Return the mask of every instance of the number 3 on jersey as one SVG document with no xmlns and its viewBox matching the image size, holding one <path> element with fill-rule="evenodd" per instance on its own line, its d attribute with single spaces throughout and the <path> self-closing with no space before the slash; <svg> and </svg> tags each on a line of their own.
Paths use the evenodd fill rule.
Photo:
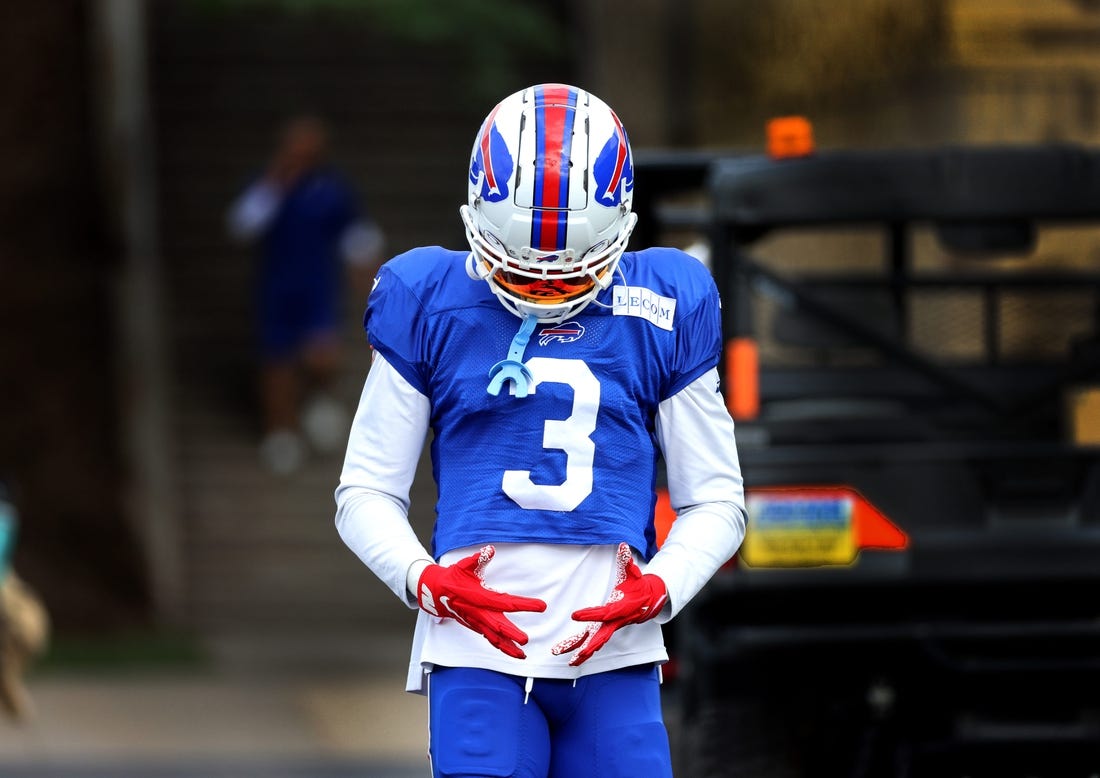
<svg viewBox="0 0 1100 778">
<path fill-rule="evenodd" d="M 600 401 L 601 386 L 598 380 L 583 360 L 534 357 L 525 363 L 533 378 L 530 394 L 536 395 L 539 383 L 557 383 L 569 386 L 573 391 L 572 412 L 566 419 L 549 419 L 544 422 L 543 448 L 565 451 L 566 457 L 566 478 L 561 484 L 537 484 L 531 481 L 530 470 L 508 470 L 504 472 L 502 486 L 504 493 L 522 508 L 564 511 L 573 511 L 593 490 L 593 466 L 595 445 L 590 436 L 595 430 Z"/>
</svg>

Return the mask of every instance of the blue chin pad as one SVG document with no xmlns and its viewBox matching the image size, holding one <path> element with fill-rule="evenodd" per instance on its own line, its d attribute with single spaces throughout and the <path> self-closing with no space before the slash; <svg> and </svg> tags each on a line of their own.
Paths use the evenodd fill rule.
<svg viewBox="0 0 1100 778">
<path fill-rule="evenodd" d="M 515 388 L 514 394 L 521 399 L 529 394 L 529 387 L 533 379 L 531 374 L 522 361 L 524 352 L 538 320 L 532 316 L 524 316 L 520 327 L 511 343 L 507 358 L 495 364 L 489 371 L 490 381 L 486 391 L 493 396 L 498 396 L 506 381 L 512 381 Z"/>
</svg>

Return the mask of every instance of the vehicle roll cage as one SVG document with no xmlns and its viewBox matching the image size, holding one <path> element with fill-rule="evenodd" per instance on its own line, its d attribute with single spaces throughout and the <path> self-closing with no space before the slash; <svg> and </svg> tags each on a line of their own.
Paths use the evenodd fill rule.
<svg viewBox="0 0 1100 778">
<path fill-rule="evenodd" d="M 804 313 L 915 373 L 956 397 L 964 398 L 997 417 L 1019 415 L 1055 400 L 1064 386 L 1096 373 L 1100 367 L 1097 349 L 1086 350 L 1047 376 L 1041 384 L 1011 397 L 962 371 L 929 358 L 906 342 L 911 322 L 907 293 L 911 289 L 963 288 L 981 291 L 984 366 L 1001 365 L 999 322 L 1000 290 L 1091 290 L 1100 301 L 1100 272 L 1080 270 L 1037 272 L 915 272 L 912 260 L 912 235 L 915 227 L 932 226 L 944 247 L 966 254 L 1019 253 L 1033 249 L 1038 224 L 1100 224 L 1100 152 L 1073 145 L 1045 145 L 892 150 L 835 150 L 780 161 L 761 155 L 703 153 L 639 155 L 636 209 L 652 211 L 640 220 L 640 239 L 653 239 L 651 219 L 667 227 L 694 228 L 709 235 L 712 268 L 724 300 L 725 338 L 751 335 L 751 290 L 764 287 Z M 751 254 L 752 245 L 777 228 L 882 226 L 888 271 L 880 276 L 839 273 L 815 274 L 812 280 L 794 278 L 770 268 Z M 887 331 L 822 297 L 822 290 L 875 290 L 887 293 L 892 301 L 899 335 Z M 710 207 L 667 209 L 659 219 L 653 194 L 693 189 L 706 192 Z M 1100 332 L 1100 302 L 1094 313 L 1093 329 Z"/>
</svg>

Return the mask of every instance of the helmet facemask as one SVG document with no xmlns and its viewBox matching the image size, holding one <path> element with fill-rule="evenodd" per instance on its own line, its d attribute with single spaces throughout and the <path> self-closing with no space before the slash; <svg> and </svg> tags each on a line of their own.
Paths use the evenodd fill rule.
<svg viewBox="0 0 1100 778">
<path fill-rule="evenodd" d="M 624 210 L 625 225 L 614 241 L 604 240 L 590 248 L 584 256 L 576 257 L 572 249 L 548 253 L 529 247 L 520 248 L 515 257 L 491 232 L 484 233 L 478 230 L 475 213 L 476 205 L 462 207 L 460 211 L 471 248 L 467 268 L 470 276 L 486 281 L 505 308 L 519 316 L 530 315 L 545 323 L 556 323 L 578 313 L 610 285 L 637 218 L 635 214 Z"/>
</svg>

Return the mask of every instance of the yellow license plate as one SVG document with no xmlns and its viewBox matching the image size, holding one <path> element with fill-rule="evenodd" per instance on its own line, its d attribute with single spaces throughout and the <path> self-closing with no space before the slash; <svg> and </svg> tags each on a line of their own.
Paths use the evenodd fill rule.
<svg viewBox="0 0 1100 778">
<path fill-rule="evenodd" d="M 849 565 L 855 560 L 858 550 L 853 518 L 855 500 L 852 495 L 833 492 L 818 493 L 794 492 L 787 494 L 778 490 L 749 494 L 746 499 L 748 521 L 745 539 L 741 548 L 741 559 L 745 564 L 755 567 L 796 567 L 830 565 Z"/>
</svg>

